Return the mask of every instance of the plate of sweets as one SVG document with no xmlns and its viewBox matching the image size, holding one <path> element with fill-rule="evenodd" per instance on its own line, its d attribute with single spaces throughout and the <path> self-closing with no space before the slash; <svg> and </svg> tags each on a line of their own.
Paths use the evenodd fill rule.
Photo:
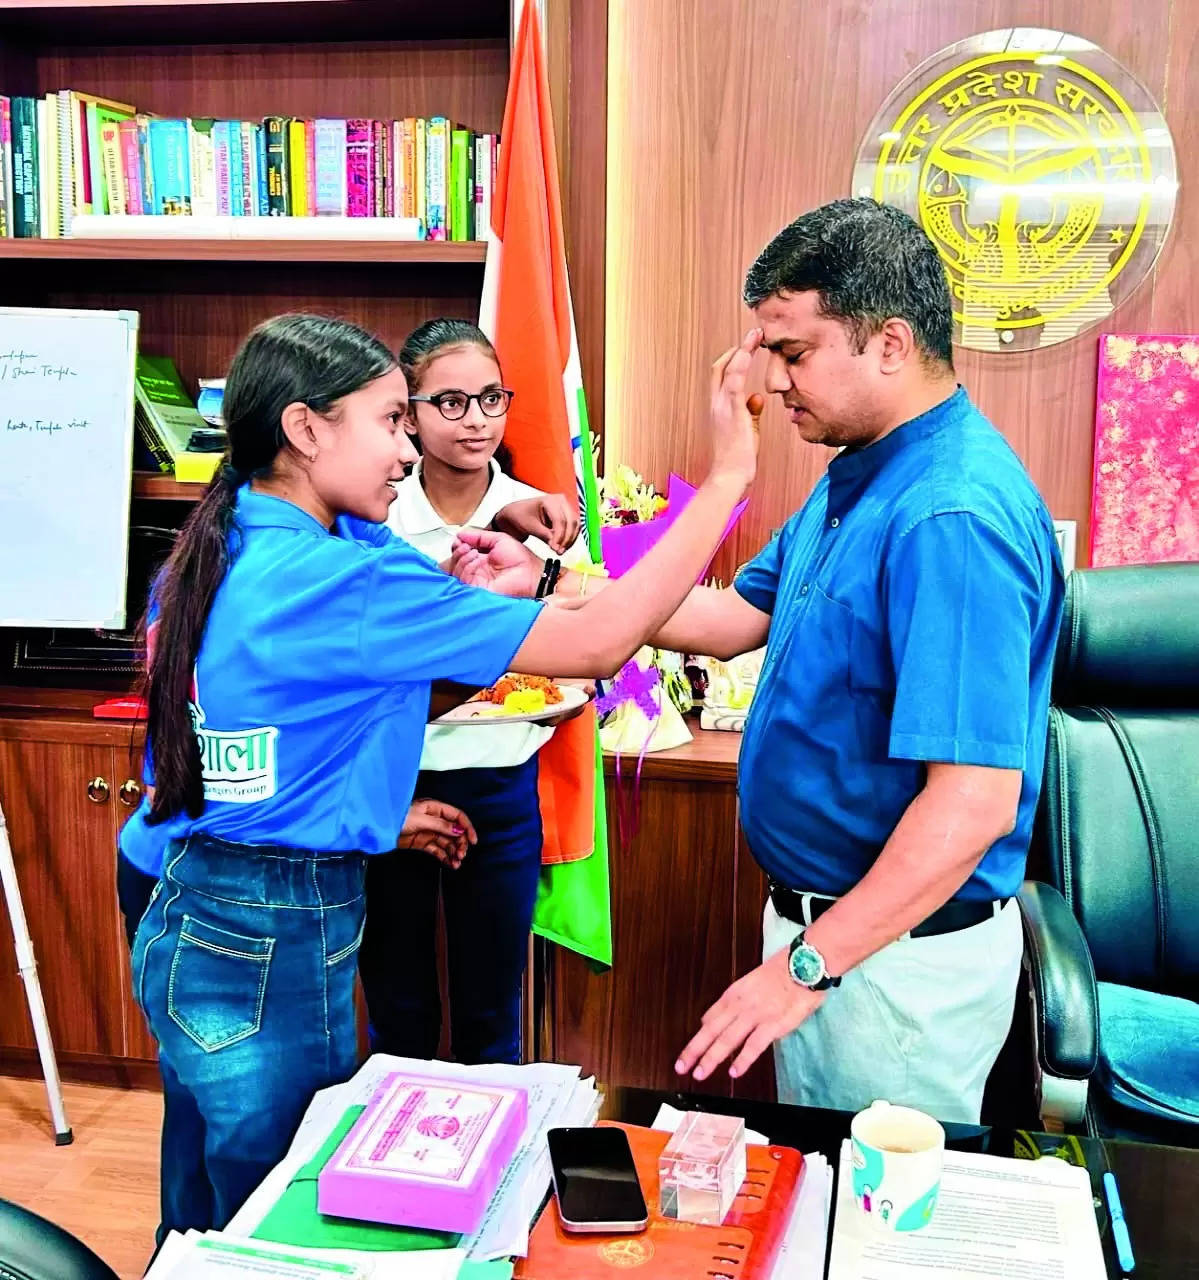
<svg viewBox="0 0 1199 1280">
<path fill-rule="evenodd" d="M 579 686 L 558 683 L 546 677 L 509 673 L 489 688 L 479 691 L 471 699 L 447 712 L 432 722 L 438 725 L 528 723 L 557 723 L 575 716 L 589 701 L 587 692 Z"/>
</svg>

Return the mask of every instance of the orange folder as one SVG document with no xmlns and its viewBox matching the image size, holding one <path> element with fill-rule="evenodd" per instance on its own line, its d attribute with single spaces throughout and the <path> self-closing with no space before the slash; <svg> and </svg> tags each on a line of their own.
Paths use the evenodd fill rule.
<svg viewBox="0 0 1199 1280">
<path fill-rule="evenodd" d="M 645 1280 L 709 1280 L 764 1280 L 770 1273 L 788 1222 L 790 1209 L 802 1175 L 803 1157 L 799 1152 L 785 1147 L 747 1145 L 747 1177 L 723 1226 L 698 1225 L 664 1218 L 657 1211 L 659 1200 L 658 1160 L 670 1136 L 667 1132 L 617 1124 L 627 1134 L 650 1213 L 648 1228 L 638 1235 L 569 1235 L 561 1228 L 556 1199 L 547 1206 L 531 1234 L 529 1254 L 515 1266 L 516 1280 L 611 1280 L 634 1271 Z"/>
</svg>

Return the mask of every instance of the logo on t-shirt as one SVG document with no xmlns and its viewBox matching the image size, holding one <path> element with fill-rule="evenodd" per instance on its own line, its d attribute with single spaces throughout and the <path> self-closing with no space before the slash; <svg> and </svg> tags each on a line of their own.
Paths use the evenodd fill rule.
<svg viewBox="0 0 1199 1280">
<path fill-rule="evenodd" d="M 192 699 L 190 706 L 193 727 L 200 745 L 204 800 L 232 803 L 253 803 L 273 797 L 277 789 L 276 727 L 269 726 L 233 731 L 221 731 L 205 727 L 206 717 L 199 700 L 197 676 L 193 675 Z"/>
</svg>

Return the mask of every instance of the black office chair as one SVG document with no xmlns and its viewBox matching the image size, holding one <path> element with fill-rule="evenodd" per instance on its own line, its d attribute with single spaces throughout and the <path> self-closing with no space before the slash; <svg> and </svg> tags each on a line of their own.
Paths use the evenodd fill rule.
<svg viewBox="0 0 1199 1280">
<path fill-rule="evenodd" d="M 7 1280 L 120 1280 L 119 1276 L 90 1249 L 70 1233 L 25 1208 L 5 1200 L 0 1200 L 0 1276 Z"/>
<path fill-rule="evenodd" d="M 1199 877 L 1199 563 L 1074 571 L 1069 580 L 1055 672 L 1044 785 L 1030 855 L 1030 870 L 1050 883 L 1026 882 L 1021 892 L 1041 1115 L 1046 1124 L 1087 1125 L 1095 1132 L 1191 1146 L 1199 1143 Z"/>
</svg>

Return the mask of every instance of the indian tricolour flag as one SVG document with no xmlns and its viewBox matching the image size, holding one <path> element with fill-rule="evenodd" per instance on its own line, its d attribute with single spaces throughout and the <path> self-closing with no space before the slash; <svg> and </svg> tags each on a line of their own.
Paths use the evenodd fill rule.
<svg viewBox="0 0 1199 1280">
<path fill-rule="evenodd" d="M 508 384 L 516 391 L 504 433 L 519 479 L 542 490 L 582 498 L 591 558 L 599 559 L 598 500 L 568 279 L 548 80 L 537 4 L 528 1 L 523 7 L 514 47 L 491 212 L 479 324 L 495 344 Z M 590 712 L 559 727 L 540 754 L 540 790 L 545 839 L 544 868 L 534 920 L 534 931 L 606 965 L 612 956 L 603 778 L 594 713 Z"/>
</svg>

